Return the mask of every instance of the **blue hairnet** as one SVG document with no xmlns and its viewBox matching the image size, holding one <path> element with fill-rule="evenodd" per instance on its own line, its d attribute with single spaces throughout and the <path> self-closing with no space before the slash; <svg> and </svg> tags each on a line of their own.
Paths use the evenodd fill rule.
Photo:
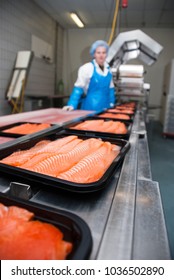
<svg viewBox="0 0 174 280">
<path fill-rule="evenodd" d="M 108 53 L 109 46 L 108 45 L 105 41 L 101 40 L 98 40 L 94 42 L 91 46 L 90 50 L 90 54 L 93 58 L 94 56 L 94 54 L 97 48 L 100 47 L 104 47 L 105 48 L 107 53 Z"/>
</svg>

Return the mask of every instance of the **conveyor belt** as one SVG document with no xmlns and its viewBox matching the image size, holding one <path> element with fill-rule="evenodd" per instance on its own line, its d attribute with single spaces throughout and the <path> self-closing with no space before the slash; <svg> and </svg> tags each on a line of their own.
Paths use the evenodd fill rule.
<svg viewBox="0 0 174 280">
<path fill-rule="evenodd" d="M 132 258 L 142 260 L 140 259 L 162 260 L 166 259 L 170 259 L 170 254 L 166 230 L 161 201 L 158 183 L 150 181 L 144 180 L 138 180 L 137 185 L 136 204 L 135 219 L 134 230 L 133 249 L 133 253 Z"/>
<path fill-rule="evenodd" d="M 163 212 L 159 190 L 158 183 L 152 181 L 146 131 L 143 117 L 138 110 L 134 119 L 132 131 L 130 138 L 131 148 L 127 154 L 122 165 L 112 179 L 107 187 L 101 191 L 95 193 L 83 194 L 71 194 L 63 192 L 50 192 L 38 188 L 32 197 L 31 201 L 58 209 L 65 209 L 78 215 L 85 220 L 91 230 L 93 241 L 93 247 L 90 259 L 170 259 L 170 254 L 168 240 Z M 5 192 L 12 178 L 4 178 L 1 174 L 0 181 L 0 192 Z"/>
<path fill-rule="evenodd" d="M 164 218 L 158 184 L 155 182 L 151 181 L 151 176 L 150 163 L 148 149 L 147 136 L 145 132 L 145 125 L 139 112 L 137 112 L 130 139 L 131 145 L 131 149 L 125 158 L 118 183 L 116 192 L 113 201 L 105 232 L 101 244 L 97 259 L 170 259 L 170 253 Z"/>
</svg>

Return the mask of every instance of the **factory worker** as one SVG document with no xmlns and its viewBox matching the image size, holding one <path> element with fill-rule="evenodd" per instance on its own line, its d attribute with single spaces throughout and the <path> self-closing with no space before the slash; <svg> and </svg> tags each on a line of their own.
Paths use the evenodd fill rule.
<svg viewBox="0 0 174 280">
<path fill-rule="evenodd" d="M 70 111 L 79 108 L 83 110 L 91 110 L 100 111 L 104 109 L 109 108 L 113 106 L 115 102 L 115 91 L 110 68 L 106 61 L 107 54 L 109 48 L 106 42 L 101 40 L 98 40 L 92 44 L 90 49 L 90 53 L 92 57 L 92 61 L 85 64 L 79 68 L 78 75 L 77 79 L 74 85 L 74 87 L 68 102 L 67 105 L 63 107 L 64 110 L 68 110 Z"/>
</svg>

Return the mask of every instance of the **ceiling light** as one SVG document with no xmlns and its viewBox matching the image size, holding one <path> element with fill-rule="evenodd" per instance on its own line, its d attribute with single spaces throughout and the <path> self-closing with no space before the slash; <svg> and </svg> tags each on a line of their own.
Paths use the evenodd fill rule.
<svg viewBox="0 0 174 280">
<path fill-rule="evenodd" d="M 77 25 L 78 27 L 83 28 L 84 26 L 83 22 L 81 20 L 77 14 L 75 13 L 70 13 L 71 18 L 72 18 Z"/>
</svg>

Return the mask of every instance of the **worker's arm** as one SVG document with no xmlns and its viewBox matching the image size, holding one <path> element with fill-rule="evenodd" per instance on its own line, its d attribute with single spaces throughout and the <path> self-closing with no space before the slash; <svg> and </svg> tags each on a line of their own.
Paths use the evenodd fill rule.
<svg viewBox="0 0 174 280">
<path fill-rule="evenodd" d="M 109 91 L 110 105 L 110 107 L 113 107 L 116 101 L 115 94 L 115 89 L 114 88 L 110 88 Z"/>
<path fill-rule="evenodd" d="M 115 91 L 113 80 L 111 80 L 109 91 L 109 97 L 110 103 L 110 107 L 113 107 L 115 105 L 116 101 L 116 97 L 115 93 L 116 89 Z"/>
<path fill-rule="evenodd" d="M 74 87 L 69 100 L 67 104 L 67 106 L 70 106 L 74 108 L 72 109 L 77 109 L 78 105 L 83 94 L 83 88 L 78 87 L 74 86 Z"/>
<path fill-rule="evenodd" d="M 77 109 L 83 93 L 86 93 L 93 71 L 93 66 L 91 62 L 89 63 L 87 63 L 80 67 L 78 71 L 78 76 L 76 82 L 75 82 L 73 90 L 70 96 L 70 98 L 67 104 L 67 106 L 63 107 L 64 110 L 68 110 L 70 111 L 74 109 Z"/>
</svg>

